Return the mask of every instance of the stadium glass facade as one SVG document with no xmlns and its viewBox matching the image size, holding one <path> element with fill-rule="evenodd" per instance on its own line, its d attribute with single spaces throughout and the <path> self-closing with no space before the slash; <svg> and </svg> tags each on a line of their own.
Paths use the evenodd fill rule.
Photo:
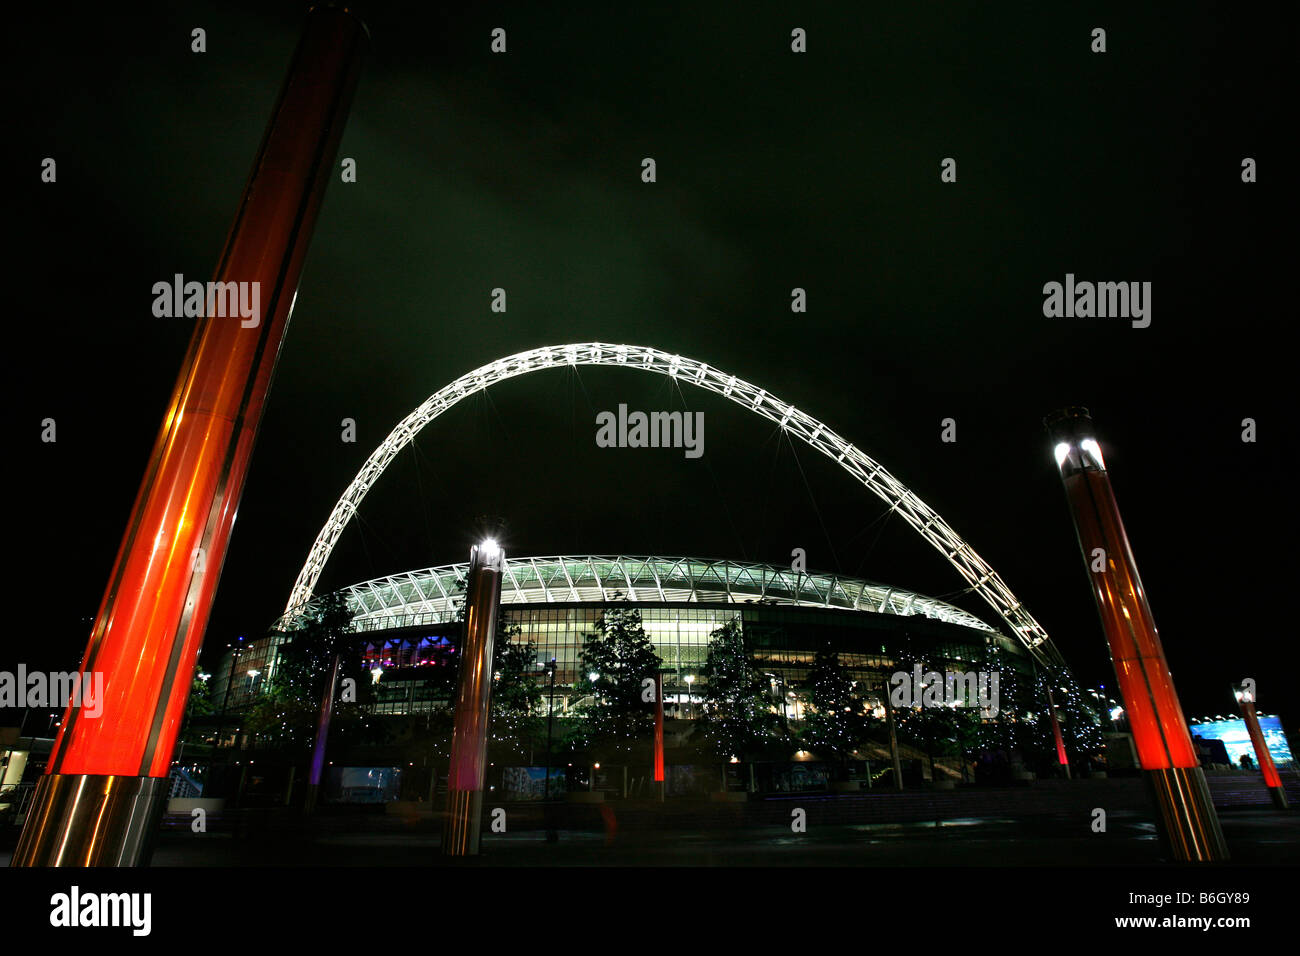
<svg viewBox="0 0 1300 956">
<path fill-rule="evenodd" d="M 579 660 L 583 644 L 607 606 L 637 607 L 646 633 L 663 662 L 666 713 L 689 719 L 703 689 L 702 668 L 713 631 L 738 617 L 756 665 L 770 680 L 774 706 L 796 721 L 802 717 L 803 685 L 817 650 L 829 644 L 839 652 L 841 662 L 872 691 L 878 691 L 904 646 L 925 657 L 931 666 L 966 672 L 988 643 L 997 643 L 1010 666 L 1029 670 L 1028 655 L 1018 644 L 967 612 L 938 600 L 859 579 L 797 572 L 767 565 L 679 558 L 518 558 L 508 562 L 502 598 L 505 623 L 520 628 L 516 641 L 533 641 L 539 673 L 552 658 L 556 661 L 554 712 L 564 715 L 589 696 L 589 683 Z M 459 630 L 457 602 L 467 566 L 453 565 L 360 583 L 345 589 L 367 665 L 376 678 L 374 713 L 393 715 L 424 712 L 446 706 L 449 671 Z M 273 636 L 244 644 L 228 653 L 214 676 L 214 702 L 237 710 L 248 703 L 275 670 L 279 639 Z"/>
</svg>

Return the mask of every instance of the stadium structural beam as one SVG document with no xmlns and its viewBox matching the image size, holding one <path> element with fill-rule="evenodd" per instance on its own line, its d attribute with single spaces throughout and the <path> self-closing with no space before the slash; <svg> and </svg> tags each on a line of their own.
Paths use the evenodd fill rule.
<svg viewBox="0 0 1300 956">
<path fill-rule="evenodd" d="M 101 676 L 103 701 L 97 718 L 70 703 L 12 860 L 13 866 L 135 866 L 147 864 L 152 836 L 167 793 L 173 752 L 275 365 L 293 307 L 300 275 L 359 75 L 367 31 L 362 21 L 343 9 L 320 6 L 311 8 L 242 196 L 207 297 L 184 358 L 81 663 L 81 677 Z M 231 290 L 243 290 L 254 305 L 251 315 L 230 314 Z"/>
</svg>

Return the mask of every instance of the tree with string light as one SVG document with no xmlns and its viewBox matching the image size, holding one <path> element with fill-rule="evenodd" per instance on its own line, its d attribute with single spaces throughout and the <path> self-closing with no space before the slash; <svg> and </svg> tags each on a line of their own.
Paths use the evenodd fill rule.
<svg viewBox="0 0 1300 956">
<path fill-rule="evenodd" d="M 506 624 L 505 614 L 498 614 L 498 631 L 494 643 L 493 679 L 490 708 L 490 739 L 503 758 L 522 757 L 531 754 L 540 737 L 544 736 L 545 719 L 540 714 L 544 695 L 537 679 L 536 644 L 531 640 L 519 640 L 522 630 L 518 624 Z"/>
<path fill-rule="evenodd" d="M 648 698 L 646 680 L 653 681 L 663 662 L 644 633 L 640 609 L 611 606 L 606 608 L 595 624 L 593 633 L 587 635 L 579 658 L 582 673 L 591 689 L 592 699 L 578 706 L 581 718 L 576 744 L 584 744 L 595 755 L 626 756 L 639 753 L 646 748 L 653 732 L 654 722 L 653 683 Z"/>
<path fill-rule="evenodd" d="M 806 682 L 810 695 L 810 703 L 800 737 L 805 749 L 830 761 L 834 769 L 836 781 L 848 780 L 848 766 L 858 748 L 867 737 L 873 722 L 873 718 L 857 683 L 840 661 L 838 653 L 828 644 L 817 651 Z"/>
<path fill-rule="evenodd" d="M 1041 770 L 1059 766 L 1049 700 L 1054 701 L 1067 758 L 1072 765 L 1087 766 L 1090 759 L 1100 752 L 1103 740 L 1101 722 L 1095 710 L 1088 702 L 1073 675 L 1067 672 L 1052 672 L 1040 669 L 1036 671 L 1032 682 L 1034 719 L 1028 723 L 1027 744 L 1035 765 Z"/>
<path fill-rule="evenodd" d="M 789 749 L 780 717 L 773 708 L 770 688 L 763 675 L 754 668 L 745 640 L 739 616 L 732 618 L 711 633 L 705 662 L 700 673 L 704 680 L 701 711 L 696 730 L 707 748 L 716 755 L 746 759 Z"/>
<path fill-rule="evenodd" d="M 330 724 L 331 738 L 376 737 L 377 727 L 358 705 L 369 701 L 372 682 L 362 659 L 361 644 L 352 630 L 352 613 L 342 592 L 324 595 L 303 615 L 292 629 L 282 632 L 275 670 L 249 712 L 244 726 L 260 741 L 300 756 L 311 751 L 320 707 L 335 655 L 339 655 L 338 694 L 342 695 L 345 680 L 353 680 L 356 693 L 352 699 L 336 700 Z"/>
</svg>

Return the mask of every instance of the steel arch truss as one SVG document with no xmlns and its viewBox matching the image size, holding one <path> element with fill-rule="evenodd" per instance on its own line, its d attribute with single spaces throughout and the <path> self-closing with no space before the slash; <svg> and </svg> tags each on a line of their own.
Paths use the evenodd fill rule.
<svg viewBox="0 0 1300 956">
<path fill-rule="evenodd" d="M 507 379 L 548 368 L 586 366 L 623 367 L 662 375 L 713 392 L 774 423 L 835 462 L 888 505 L 949 561 L 971 588 L 988 603 L 1039 662 L 1049 666 L 1062 666 L 1064 661 L 1044 630 L 996 573 L 936 512 L 878 463 L 818 420 L 751 384 L 701 362 L 648 347 L 602 343 L 581 343 L 537 348 L 502 358 L 465 374 L 437 392 L 402 420 L 374 451 L 343 494 L 319 534 L 294 585 L 285 611 L 286 615 L 311 599 L 316 584 L 332 551 L 360 503 L 398 453 L 410 443 L 421 429 L 465 398 Z"/>
</svg>

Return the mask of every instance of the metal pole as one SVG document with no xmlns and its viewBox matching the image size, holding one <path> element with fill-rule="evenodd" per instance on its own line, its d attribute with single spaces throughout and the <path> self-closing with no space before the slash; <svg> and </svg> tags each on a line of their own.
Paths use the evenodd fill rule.
<svg viewBox="0 0 1300 956">
<path fill-rule="evenodd" d="M 308 788 L 303 811 L 308 814 L 314 812 L 317 801 L 324 768 L 328 737 L 332 714 L 333 705 L 337 691 L 337 684 L 342 655 L 334 653 L 329 674 L 326 680 L 318 713 L 318 721 L 313 746 L 313 752 L 309 772 Z"/>
<path fill-rule="evenodd" d="M 1227 860 L 1228 852 L 1202 770 L 1177 695 L 1155 624 L 1087 408 L 1073 407 L 1054 413 L 1044 421 L 1056 445 L 1054 450 L 1126 710 L 1143 771 L 1157 804 L 1159 830 L 1169 853 L 1178 861 L 1210 862 Z"/>
<path fill-rule="evenodd" d="M 882 697 L 886 713 L 890 750 L 892 762 L 894 782 L 894 789 L 899 791 L 903 790 L 903 783 L 895 720 L 890 695 L 890 690 L 887 679 L 882 688 Z"/>
<path fill-rule="evenodd" d="M 556 670 L 556 661 L 553 657 L 548 665 L 550 672 L 548 711 L 546 757 L 546 770 L 544 786 L 544 811 L 546 826 L 546 842 L 557 842 L 558 834 L 553 824 L 553 816 L 550 805 L 550 786 L 552 759 L 552 734 L 554 703 L 554 693 Z"/>
<path fill-rule="evenodd" d="M 342 9 L 318 7 L 311 9 L 215 272 L 216 287 L 175 280 L 172 304 L 200 312 L 82 660 L 80 680 L 98 675 L 103 681 L 102 718 L 70 704 L 13 858 L 13 866 L 146 865 L 152 834 L 166 796 L 172 754 L 275 365 L 288 323 L 304 260 L 357 81 L 366 32 L 360 20 Z"/>
<path fill-rule="evenodd" d="M 442 839 L 442 854 L 452 856 L 478 855 L 479 850 L 483 791 L 485 784 L 486 754 L 496 627 L 504 566 L 504 553 L 495 541 L 489 540 L 472 549 L 467 584 L 466 612 L 460 662 L 448 785 L 448 807 Z"/>
<path fill-rule="evenodd" d="M 1236 698 L 1240 706 L 1256 755 L 1258 764 L 1275 807 L 1283 810 L 1288 809 L 1288 798 L 1260 727 L 1256 711 L 1253 692 L 1244 687 L 1234 689 Z"/>
<path fill-rule="evenodd" d="M 656 792 L 656 800 L 661 803 L 665 801 L 664 739 L 664 720 L 662 671 L 657 671 L 655 677 L 655 691 L 656 701 L 654 735 L 654 757 L 653 776 Z"/>
<path fill-rule="evenodd" d="M 1058 761 L 1063 770 L 1066 780 L 1071 779 L 1071 774 L 1060 725 L 1057 713 L 1057 707 L 1050 685 L 1047 690 L 1050 717 L 1054 735 Z"/>
</svg>

